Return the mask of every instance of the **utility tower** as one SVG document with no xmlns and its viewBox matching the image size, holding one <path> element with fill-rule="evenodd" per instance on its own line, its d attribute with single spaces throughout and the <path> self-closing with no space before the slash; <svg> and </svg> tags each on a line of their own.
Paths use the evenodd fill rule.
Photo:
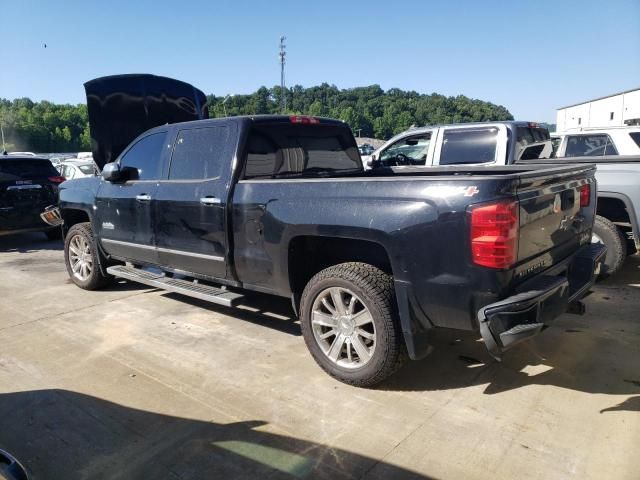
<svg viewBox="0 0 640 480">
<path fill-rule="evenodd" d="M 282 108 L 282 113 L 286 113 L 287 103 L 286 93 L 285 88 L 285 74 L 286 52 L 286 46 L 284 42 L 287 38 L 284 36 L 280 36 L 280 50 L 279 54 L 281 69 L 281 82 Z"/>
</svg>

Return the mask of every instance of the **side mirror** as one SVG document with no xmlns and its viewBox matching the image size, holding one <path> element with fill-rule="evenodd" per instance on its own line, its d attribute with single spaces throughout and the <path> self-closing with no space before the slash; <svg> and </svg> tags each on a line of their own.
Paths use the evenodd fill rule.
<svg viewBox="0 0 640 480">
<path fill-rule="evenodd" d="M 121 180 L 123 176 L 119 164 L 114 162 L 110 162 L 112 163 L 107 163 L 104 167 L 102 171 L 102 177 L 105 181 L 114 182 Z"/>
</svg>

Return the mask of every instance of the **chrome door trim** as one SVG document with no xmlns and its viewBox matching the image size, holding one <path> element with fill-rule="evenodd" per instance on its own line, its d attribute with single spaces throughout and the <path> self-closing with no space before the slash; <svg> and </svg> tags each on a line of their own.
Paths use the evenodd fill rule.
<svg viewBox="0 0 640 480">
<path fill-rule="evenodd" d="M 136 248 L 144 249 L 149 250 L 155 250 L 162 253 L 181 255 L 198 258 L 217 261 L 221 262 L 224 261 L 224 257 L 219 256 L 207 255 L 203 254 L 177 250 L 135 243 L 109 239 L 103 238 L 101 241 L 104 243 L 108 243 Z"/>
</svg>

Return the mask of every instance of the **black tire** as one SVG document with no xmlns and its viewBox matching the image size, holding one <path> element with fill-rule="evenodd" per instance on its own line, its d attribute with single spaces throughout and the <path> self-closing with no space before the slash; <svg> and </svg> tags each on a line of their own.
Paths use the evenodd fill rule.
<svg viewBox="0 0 640 480">
<path fill-rule="evenodd" d="M 60 228 L 55 228 L 57 229 L 53 229 L 47 230 L 43 232 L 46 236 L 48 240 L 53 241 L 58 240 L 62 240 L 62 229 Z"/>
<path fill-rule="evenodd" d="M 596 215 L 593 230 L 593 237 L 592 241 L 599 241 L 607 247 L 606 255 L 602 271 L 600 276 L 604 278 L 614 274 L 622 267 L 627 255 L 627 243 L 622 233 L 618 227 L 609 220 L 603 217 Z"/>
<path fill-rule="evenodd" d="M 332 266 L 316 274 L 306 285 L 301 298 L 301 326 L 305 342 L 314 359 L 328 374 L 344 383 L 360 387 L 370 387 L 383 381 L 399 369 L 407 359 L 406 349 L 396 312 L 394 290 L 392 277 L 375 267 L 367 264 L 351 262 Z M 364 307 L 368 309 L 375 327 L 375 347 L 369 360 L 363 366 L 355 368 L 345 368 L 330 360 L 320 346 L 314 335 L 311 319 L 315 299 L 332 287 L 347 289 L 357 296 Z"/>
<path fill-rule="evenodd" d="M 64 249 L 65 265 L 70 278 L 79 287 L 86 290 L 95 290 L 106 286 L 113 282 L 114 277 L 107 274 L 103 274 L 100 265 L 106 266 L 105 259 L 101 257 L 92 233 L 91 224 L 88 222 L 84 222 L 73 225 L 69 230 L 65 238 Z M 92 263 L 92 268 L 86 279 L 81 279 L 73 272 L 70 260 L 70 246 L 75 237 L 83 238 L 88 245 Z"/>
</svg>

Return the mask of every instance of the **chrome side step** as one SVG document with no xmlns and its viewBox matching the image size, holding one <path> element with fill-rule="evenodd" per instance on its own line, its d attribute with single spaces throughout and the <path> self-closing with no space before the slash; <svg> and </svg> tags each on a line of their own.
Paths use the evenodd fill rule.
<svg viewBox="0 0 640 480">
<path fill-rule="evenodd" d="M 132 267 L 119 265 L 106 268 L 108 273 L 114 276 L 168 291 L 200 299 L 206 301 L 230 307 L 236 306 L 245 297 L 241 294 L 229 291 L 223 288 L 218 288 L 192 281 L 168 277 L 161 273 L 156 273 Z"/>
</svg>

